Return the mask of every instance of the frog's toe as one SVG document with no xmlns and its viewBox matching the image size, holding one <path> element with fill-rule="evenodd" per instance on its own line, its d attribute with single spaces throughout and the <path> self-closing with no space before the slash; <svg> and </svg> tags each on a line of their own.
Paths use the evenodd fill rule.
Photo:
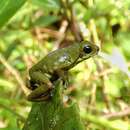
<svg viewBox="0 0 130 130">
<path fill-rule="evenodd" d="M 54 91 L 52 89 L 49 93 L 50 97 L 53 97 L 54 95 Z"/>
<path fill-rule="evenodd" d="M 26 80 L 26 87 L 31 90 L 32 90 L 36 89 L 39 85 L 35 83 L 31 80 Z"/>
<path fill-rule="evenodd" d="M 50 96 L 49 92 L 47 92 L 41 95 L 36 97 L 32 97 L 32 95 L 28 95 L 27 99 L 30 101 L 35 102 L 45 101 L 49 99 L 50 97 Z"/>
<path fill-rule="evenodd" d="M 38 98 L 33 99 L 31 98 L 32 99 L 28 98 L 29 101 L 35 102 L 39 102 L 46 101 L 50 99 L 50 96 L 48 95 L 44 96 L 42 96 Z"/>
<path fill-rule="evenodd" d="M 63 81 L 64 90 L 65 88 L 66 90 L 69 84 L 69 82 L 67 81 Z"/>
<path fill-rule="evenodd" d="M 26 80 L 26 87 L 31 90 L 32 90 L 31 83 L 30 85 L 30 80 Z"/>
</svg>

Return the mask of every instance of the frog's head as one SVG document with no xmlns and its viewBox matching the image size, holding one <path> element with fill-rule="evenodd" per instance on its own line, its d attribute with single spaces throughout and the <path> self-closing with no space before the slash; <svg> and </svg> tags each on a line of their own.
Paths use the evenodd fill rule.
<svg viewBox="0 0 130 130">
<path fill-rule="evenodd" d="M 84 60 L 89 58 L 97 54 L 99 50 L 99 47 L 98 46 L 87 41 L 82 41 L 80 44 L 80 56 L 79 54 L 80 60 Z"/>
</svg>

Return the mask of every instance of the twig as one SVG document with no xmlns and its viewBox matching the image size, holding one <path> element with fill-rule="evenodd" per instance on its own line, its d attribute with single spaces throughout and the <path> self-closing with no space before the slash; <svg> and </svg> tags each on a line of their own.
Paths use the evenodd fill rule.
<svg viewBox="0 0 130 130">
<path fill-rule="evenodd" d="M 61 27 L 59 29 L 59 33 L 61 36 L 57 38 L 59 39 L 55 42 L 55 46 L 56 45 L 54 49 L 57 49 L 62 41 L 63 41 L 65 37 L 65 33 L 67 29 L 68 25 L 68 24 L 67 20 L 63 20 L 61 24 Z"/>
<path fill-rule="evenodd" d="M 72 3 L 70 6 L 71 20 L 70 22 L 71 26 L 70 24 L 72 33 L 73 34 L 76 40 L 80 42 L 81 40 L 82 42 L 83 38 L 81 34 L 81 32 L 79 26 L 75 17 L 75 12 L 73 8 Z"/>
<path fill-rule="evenodd" d="M 103 117 L 108 119 L 113 118 L 120 118 L 125 116 L 129 116 L 130 114 L 130 107 L 126 108 L 124 110 L 117 112 L 109 113 L 104 115 Z"/>
<path fill-rule="evenodd" d="M 105 129 L 106 127 L 106 129 L 115 130 L 122 130 L 116 126 L 111 122 L 104 118 L 96 116 L 94 116 L 88 113 L 81 113 L 82 118 L 88 122 L 88 121 L 93 123 L 96 124 L 96 125 L 101 127 Z"/>
<path fill-rule="evenodd" d="M 1 54 L 0 57 L 0 61 L 8 70 L 15 78 L 20 86 L 21 86 L 22 89 L 26 96 L 27 95 L 28 95 L 30 91 L 29 90 L 25 85 L 23 81 L 20 76 L 21 75 L 17 72 L 18 71 L 14 69 L 5 59 Z"/>
<path fill-rule="evenodd" d="M 107 87 L 105 83 L 106 78 L 107 80 L 107 75 L 105 75 L 101 77 L 102 83 L 102 93 L 104 101 L 105 105 L 106 103 L 106 107 L 110 112 L 110 107 L 111 109 L 110 104 L 110 100 L 107 93 L 106 89 Z"/>
<path fill-rule="evenodd" d="M 97 77 L 101 77 L 107 75 L 111 73 L 113 73 L 113 68 L 109 68 L 101 71 L 97 74 L 95 74 L 95 76 L 91 77 L 94 79 L 92 80 L 97 79 Z M 130 67 L 130 63 L 128 63 L 127 66 Z"/>
<path fill-rule="evenodd" d="M 104 101 L 105 105 L 106 103 L 106 107 L 110 112 L 110 103 L 109 98 L 106 92 L 106 87 L 107 87 L 105 83 L 105 81 L 107 77 L 107 75 L 105 74 L 101 76 L 100 77 L 102 84 L 101 83 L 102 87 L 102 93 Z M 104 68 L 103 64 L 99 61 L 95 60 L 96 66 L 97 64 L 97 69 L 98 73 L 101 73 L 104 69 Z"/>
<path fill-rule="evenodd" d="M 96 27 L 94 19 L 91 19 L 90 22 L 90 27 L 92 34 L 95 45 L 96 43 L 99 47 L 100 46 L 100 42 L 98 36 L 96 29 Z"/>
<path fill-rule="evenodd" d="M 35 27 L 34 33 L 35 31 L 37 38 L 38 36 L 38 40 L 42 40 L 43 39 L 45 35 L 43 34 L 48 34 L 50 37 L 58 39 L 60 37 L 62 37 L 62 33 L 58 32 L 60 31 L 50 29 L 48 28 L 41 28 L 37 27 L 36 29 Z"/>
<path fill-rule="evenodd" d="M 98 37 L 97 28 L 96 30 L 95 20 L 94 19 L 90 19 L 90 31 L 91 29 L 93 39 L 95 44 L 97 44 L 100 48 L 100 41 Z M 88 7 L 91 8 L 92 8 L 94 4 L 93 0 L 88 0 Z"/>
<path fill-rule="evenodd" d="M 96 92 L 97 88 L 95 82 L 92 86 L 91 92 L 91 96 L 90 103 L 89 105 L 94 106 L 95 105 L 96 97 Z"/>
</svg>

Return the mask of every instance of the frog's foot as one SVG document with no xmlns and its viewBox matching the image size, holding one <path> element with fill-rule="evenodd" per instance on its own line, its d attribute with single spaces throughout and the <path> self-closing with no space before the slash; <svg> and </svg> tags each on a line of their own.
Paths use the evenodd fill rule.
<svg viewBox="0 0 130 130">
<path fill-rule="evenodd" d="M 49 93 L 50 92 L 48 92 L 44 93 L 43 95 L 41 95 L 38 97 L 32 98 L 29 94 L 28 99 L 29 101 L 36 102 L 46 101 L 50 99 L 51 97 Z"/>
<path fill-rule="evenodd" d="M 31 90 L 32 90 L 31 84 L 29 79 L 27 79 L 26 82 L 26 87 Z"/>
<path fill-rule="evenodd" d="M 69 82 L 67 81 L 63 81 L 63 85 L 64 89 L 68 89 L 67 88 L 69 84 Z"/>
<path fill-rule="evenodd" d="M 56 72 L 58 76 L 59 74 L 60 79 L 63 81 L 63 85 L 65 89 L 68 87 L 69 81 L 68 72 L 63 70 L 57 70 Z"/>
<path fill-rule="evenodd" d="M 26 80 L 26 86 L 28 89 L 33 90 L 37 88 L 38 86 L 39 85 L 35 83 L 31 80 Z"/>
<path fill-rule="evenodd" d="M 28 95 L 27 99 L 30 101 L 35 101 L 33 102 L 38 101 L 44 101 L 48 99 L 49 99 L 50 95 L 50 91 L 54 88 L 51 87 L 51 88 L 44 85 L 41 85 L 39 86 Z"/>
</svg>

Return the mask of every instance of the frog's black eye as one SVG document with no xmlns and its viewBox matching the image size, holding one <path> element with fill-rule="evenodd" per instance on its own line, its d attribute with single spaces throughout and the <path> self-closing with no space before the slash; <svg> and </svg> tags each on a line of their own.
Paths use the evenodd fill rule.
<svg viewBox="0 0 130 130">
<path fill-rule="evenodd" d="M 85 47 L 84 45 L 83 51 L 88 54 L 92 52 L 92 50 L 91 46 L 87 45 Z"/>
</svg>

